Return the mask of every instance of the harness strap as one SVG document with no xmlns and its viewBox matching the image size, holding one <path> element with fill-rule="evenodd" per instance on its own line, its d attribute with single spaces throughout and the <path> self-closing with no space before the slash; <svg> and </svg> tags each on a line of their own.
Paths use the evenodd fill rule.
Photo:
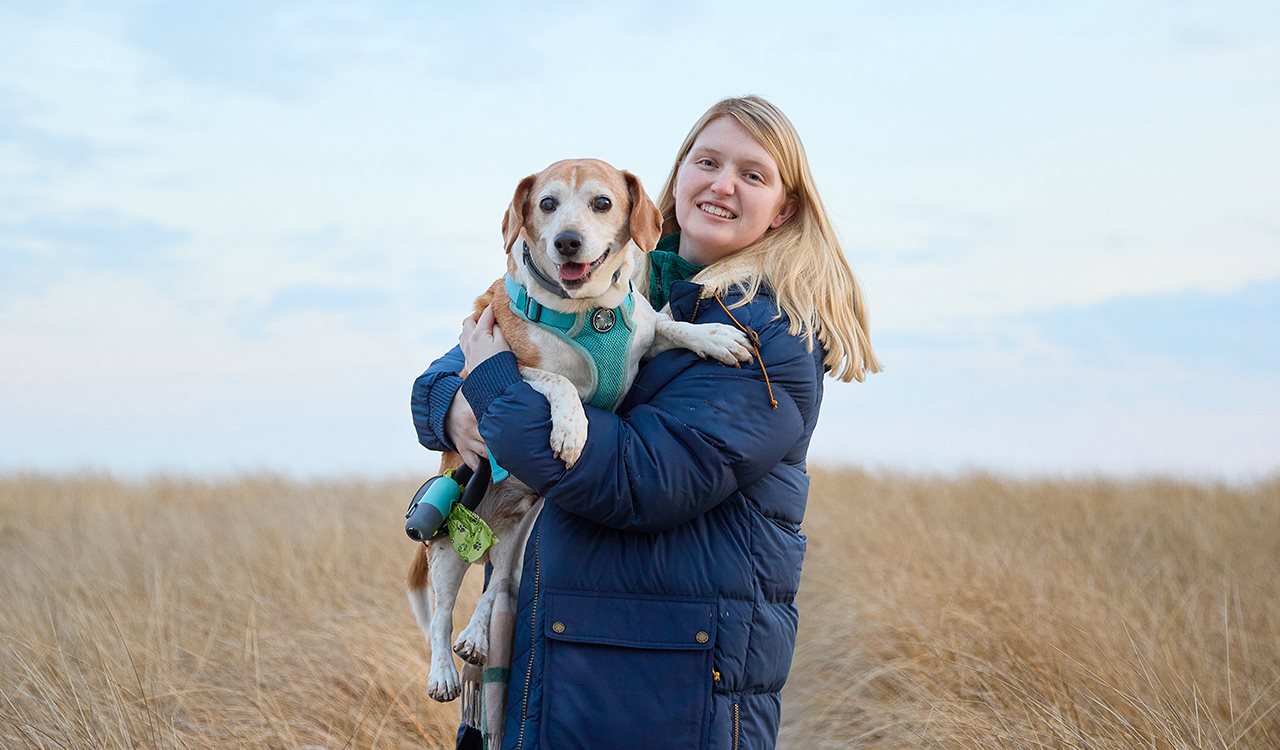
<svg viewBox="0 0 1280 750">
<path fill-rule="evenodd" d="M 527 289 L 508 274 L 504 281 L 512 311 L 522 318 L 557 335 L 579 352 L 591 366 L 590 404 L 612 411 L 622 399 L 627 357 L 635 330 L 634 317 L 635 300 L 634 291 L 630 291 L 617 308 L 594 308 L 583 312 L 567 313 L 545 307 L 532 298 Z"/>
<path fill-rule="evenodd" d="M 510 298 L 513 311 L 530 322 L 549 326 L 567 332 L 579 324 L 580 313 L 568 313 L 546 308 L 529 295 L 527 289 L 508 274 L 505 278 L 505 288 Z"/>
</svg>

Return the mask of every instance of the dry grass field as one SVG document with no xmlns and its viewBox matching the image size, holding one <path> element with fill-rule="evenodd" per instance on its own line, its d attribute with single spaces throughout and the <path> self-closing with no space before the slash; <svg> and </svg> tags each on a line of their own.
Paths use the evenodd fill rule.
<svg viewBox="0 0 1280 750">
<path fill-rule="evenodd" d="M 1016 481 L 985 476 L 934 479 L 844 471 L 816 473 L 806 526 L 810 544 L 802 588 L 799 648 L 784 699 L 784 748 L 1280 748 L 1280 479 L 1241 488 L 1164 481 Z M 55 477 L 19 474 L 0 477 L 0 748 L 449 747 L 458 706 L 434 704 L 425 697 L 425 649 L 403 599 L 400 582 L 412 547 L 400 530 L 400 512 L 419 479 L 311 483 L 258 475 L 216 482 L 174 477 L 127 483 L 103 476 Z"/>
</svg>

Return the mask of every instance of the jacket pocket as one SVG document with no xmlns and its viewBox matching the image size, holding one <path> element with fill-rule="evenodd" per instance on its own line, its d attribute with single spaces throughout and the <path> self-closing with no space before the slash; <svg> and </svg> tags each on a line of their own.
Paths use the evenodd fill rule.
<svg viewBox="0 0 1280 750">
<path fill-rule="evenodd" d="M 712 650 L 715 640 L 715 600 L 547 591 L 544 625 L 546 666 L 543 676 L 543 743 L 546 748 L 706 748 L 712 685 Z"/>
</svg>

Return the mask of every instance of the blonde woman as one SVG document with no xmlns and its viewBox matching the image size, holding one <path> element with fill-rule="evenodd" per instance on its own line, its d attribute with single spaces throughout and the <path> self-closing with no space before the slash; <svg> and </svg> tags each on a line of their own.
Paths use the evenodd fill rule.
<svg viewBox="0 0 1280 750">
<path fill-rule="evenodd" d="M 589 440 L 576 466 L 567 471 L 548 446 L 548 402 L 519 379 L 514 358 L 489 314 L 464 329 L 460 347 L 434 364 L 414 385 L 414 416 L 421 442 L 430 449 L 458 448 L 475 461 L 487 446 L 498 462 L 547 499 L 525 550 L 502 748 L 771 748 L 780 722 L 780 692 L 792 662 L 798 613 L 794 602 L 806 546 L 801 526 L 807 495 L 806 450 L 820 410 L 824 372 L 846 383 L 881 369 L 869 341 L 864 301 L 820 200 L 798 134 L 780 110 L 759 97 L 723 99 L 698 120 L 682 145 L 659 200 L 666 235 L 651 255 L 649 289 L 655 309 L 667 304 L 676 320 L 725 323 L 747 330 L 758 349 L 755 361 L 741 368 L 726 367 L 677 348 L 646 362 L 617 414 L 589 408 Z M 470 374 L 458 395 L 464 363 Z"/>
</svg>

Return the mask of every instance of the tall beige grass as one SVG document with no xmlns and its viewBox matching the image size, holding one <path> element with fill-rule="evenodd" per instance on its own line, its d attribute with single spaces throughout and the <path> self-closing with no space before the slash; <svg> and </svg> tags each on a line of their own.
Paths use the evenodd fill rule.
<svg viewBox="0 0 1280 750">
<path fill-rule="evenodd" d="M 800 644 L 786 698 L 786 737 L 791 747 L 1084 748 L 1280 748 L 1280 480 L 1238 489 L 1160 481 L 1014 481 L 987 476 L 942 481 L 846 473 L 815 476 L 806 525 L 812 535 L 802 586 Z"/>
<path fill-rule="evenodd" d="M 1240 489 L 1169 482 L 1022 482 L 986 477 L 927 479 L 850 472 L 816 472 L 806 527 L 811 539 L 802 588 L 800 642 L 784 701 L 783 745 L 794 748 L 1280 748 L 1280 480 Z M 402 597 L 402 576 L 412 548 L 400 529 L 400 513 L 417 479 L 309 483 L 258 475 L 216 482 L 172 477 L 129 483 L 104 476 L 0 476 L 0 748 L 450 747 L 458 707 L 434 704 L 425 695 L 426 651 Z M 473 579 L 458 615 L 460 624 L 476 593 Z"/>
</svg>

